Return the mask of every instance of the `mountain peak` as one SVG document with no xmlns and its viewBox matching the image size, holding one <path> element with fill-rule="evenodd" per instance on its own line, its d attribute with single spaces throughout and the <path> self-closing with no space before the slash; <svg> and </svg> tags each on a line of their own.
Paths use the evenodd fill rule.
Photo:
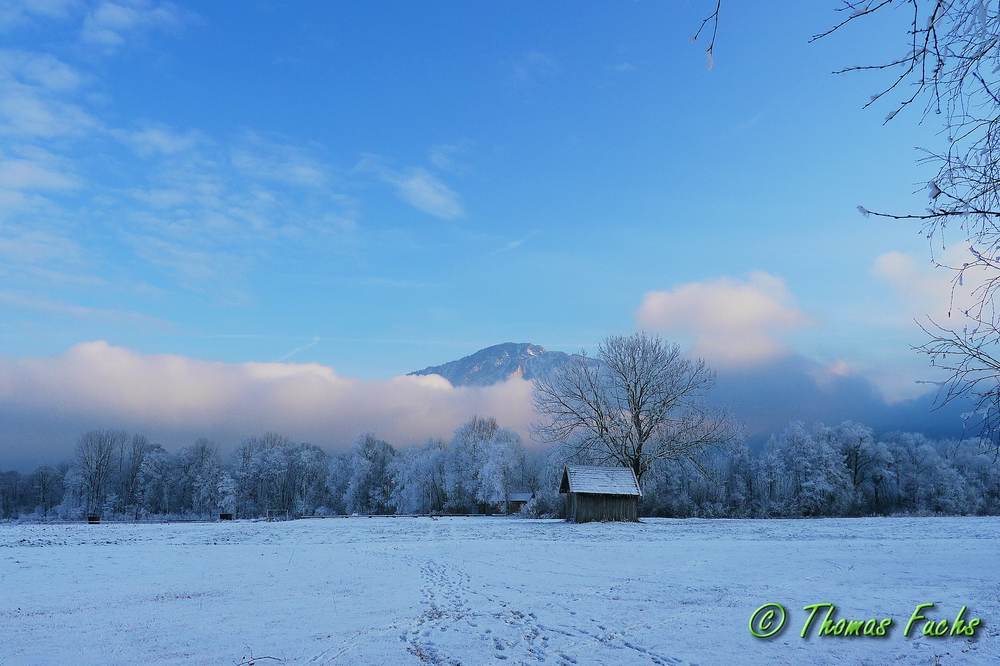
<svg viewBox="0 0 1000 666">
<path fill-rule="evenodd" d="M 454 386 L 487 386 L 504 381 L 515 374 L 529 380 L 537 376 L 546 374 L 570 361 L 572 356 L 563 352 L 552 352 L 536 344 L 507 342 L 485 348 L 461 359 L 407 373 L 411 375 L 422 375 L 437 374 L 445 378 Z"/>
</svg>

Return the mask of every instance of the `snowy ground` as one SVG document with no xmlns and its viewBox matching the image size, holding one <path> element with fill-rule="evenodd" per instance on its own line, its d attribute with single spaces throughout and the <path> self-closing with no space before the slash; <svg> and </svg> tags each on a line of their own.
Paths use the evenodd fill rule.
<svg viewBox="0 0 1000 666">
<path fill-rule="evenodd" d="M 640 524 L 587 524 L 496 518 L 349 518 L 272 523 L 0 525 L 0 664 L 125 664 L 507 664 L 998 664 L 1000 657 L 1000 518 L 913 518 L 797 520 L 647 520 Z M 804 605 L 834 603 L 838 620 L 894 619 L 886 638 L 799 635 L 808 615 Z M 935 620 L 953 616 L 967 605 L 965 619 L 982 618 L 974 638 L 920 636 L 922 621 L 904 638 L 903 628 L 917 604 L 936 603 L 924 613 Z M 783 604 L 788 618 L 785 630 L 770 640 L 753 637 L 747 624 L 756 608 L 770 602 Z"/>
</svg>

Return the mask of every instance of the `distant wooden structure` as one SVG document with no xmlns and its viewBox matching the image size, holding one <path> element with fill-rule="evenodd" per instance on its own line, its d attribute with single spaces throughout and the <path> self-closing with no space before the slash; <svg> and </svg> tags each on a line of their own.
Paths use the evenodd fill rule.
<svg viewBox="0 0 1000 666">
<path fill-rule="evenodd" d="M 638 521 L 638 503 L 641 493 L 634 471 L 626 467 L 565 466 L 559 492 L 568 495 L 567 508 L 567 518 L 569 522 L 581 523 L 595 521 Z"/>
<path fill-rule="evenodd" d="M 529 501 L 535 497 L 535 493 L 531 491 L 521 491 L 517 492 L 511 492 L 504 495 L 496 494 L 490 503 L 490 507 L 508 514 L 514 514 L 519 512 Z"/>
<path fill-rule="evenodd" d="M 516 492 L 510 493 L 507 501 L 508 513 L 515 513 L 520 512 L 523 507 L 532 499 L 536 496 L 533 492 L 528 491 L 526 492 Z"/>
</svg>

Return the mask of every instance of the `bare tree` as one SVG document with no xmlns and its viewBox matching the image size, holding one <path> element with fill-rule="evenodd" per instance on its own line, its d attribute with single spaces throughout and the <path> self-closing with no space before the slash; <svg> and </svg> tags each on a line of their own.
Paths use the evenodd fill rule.
<svg viewBox="0 0 1000 666">
<path fill-rule="evenodd" d="M 119 496 L 123 509 L 127 513 L 132 513 L 135 519 L 139 519 L 141 511 L 141 490 L 142 472 L 149 454 L 152 448 L 146 436 L 134 434 L 129 438 L 121 438 L 119 442 Z"/>
<path fill-rule="evenodd" d="M 726 412 L 707 407 L 702 399 L 714 384 L 715 376 L 702 359 L 693 361 L 681 357 L 678 345 L 666 343 L 659 337 L 639 333 L 629 336 L 609 336 L 600 346 L 595 363 L 583 354 L 561 371 L 535 379 L 532 404 L 543 419 L 532 428 L 542 441 L 567 443 L 597 462 L 632 467 L 639 481 L 655 460 L 662 459 L 689 461 L 700 467 L 699 457 L 708 447 L 728 445 L 738 438 L 741 429 Z"/>
<path fill-rule="evenodd" d="M 37 497 L 37 501 L 43 512 L 43 517 L 48 517 L 48 511 L 56 505 L 55 499 L 57 487 L 61 485 L 61 476 L 58 470 L 50 465 L 46 464 L 42 464 L 35 470 L 29 478 Z"/>
<path fill-rule="evenodd" d="M 931 321 L 921 327 L 929 334 L 929 342 L 914 348 L 930 356 L 931 364 L 947 371 L 940 396 L 942 404 L 960 398 L 971 398 L 977 405 L 966 426 L 978 429 L 986 448 L 1000 456 L 1000 321 L 994 298 L 1000 285 L 1000 75 L 1000 13 L 982 0 L 845 0 L 840 10 L 847 14 L 843 20 L 815 40 L 837 31 L 855 21 L 894 7 L 904 7 L 911 16 L 903 55 L 889 62 L 850 67 L 841 71 L 888 70 L 894 77 L 866 106 L 900 91 L 903 98 L 891 107 L 886 123 L 912 103 L 924 104 L 924 118 L 939 118 L 946 147 L 938 151 L 925 150 L 923 162 L 937 167 L 937 175 L 926 184 L 929 206 L 920 214 L 893 214 L 858 208 L 863 214 L 920 221 L 931 246 L 932 260 L 937 267 L 953 273 L 952 300 L 947 322 Z M 968 247 L 956 261 L 935 253 L 935 247 L 945 248 L 950 241 Z M 958 302 L 955 291 L 971 278 L 974 282 L 968 302 Z"/>
<path fill-rule="evenodd" d="M 89 513 L 99 512 L 103 508 L 111 483 L 117 455 L 123 444 L 128 438 L 128 433 L 124 431 L 108 430 L 94 430 L 83 434 L 78 443 L 76 451 L 76 462 L 81 473 L 86 494 L 86 508 Z"/>
<path fill-rule="evenodd" d="M 952 300 L 946 322 L 929 319 L 922 327 L 930 340 L 914 349 L 929 356 L 931 365 L 945 370 L 938 401 L 942 404 L 969 397 L 976 407 L 967 417 L 966 427 L 978 431 L 984 448 L 1000 458 L 1000 314 L 994 301 L 1000 286 L 1000 11 L 985 0 L 843 0 L 838 10 L 845 16 L 825 32 L 813 36 L 811 42 L 847 29 L 851 24 L 894 9 L 905 10 L 909 17 L 900 56 L 885 62 L 847 67 L 835 73 L 869 70 L 890 72 L 889 82 L 865 104 L 865 108 L 902 92 L 898 101 L 891 101 L 886 124 L 911 104 L 923 105 L 924 120 L 934 119 L 946 141 L 943 150 L 925 150 L 921 162 L 937 168 L 937 174 L 925 185 L 930 204 L 924 212 L 913 214 L 878 212 L 859 206 L 861 214 L 919 221 L 930 245 L 933 264 L 953 274 Z M 711 27 L 707 53 L 710 66 L 718 27 L 721 0 L 716 0 L 714 10 L 703 20 L 695 38 Z M 968 302 L 956 300 L 956 290 L 972 280 Z M 962 256 L 937 253 L 936 248 L 946 249 L 949 242 L 963 248 Z"/>
</svg>

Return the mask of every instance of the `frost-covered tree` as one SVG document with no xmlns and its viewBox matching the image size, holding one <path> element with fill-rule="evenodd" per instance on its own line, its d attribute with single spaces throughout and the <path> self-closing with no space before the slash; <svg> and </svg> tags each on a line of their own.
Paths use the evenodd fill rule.
<svg viewBox="0 0 1000 666">
<path fill-rule="evenodd" d="M 299 515 L 312 515 L 321 507 L 325 507 L 330 500 L 327 485 L 327 477 L 330 460 L 330 456 L 318 446 L 306 443 L 301 443 L 296 446 L 292 452 L 292 462 L 291 466 L 292 474 L 291 485 L 293 486 L 295 513 Z"/>
<path fill-rule="evenodd" d="M 555 444 L 528 457 L 532 468 L 532 481 L 529 487 L 533 492 L 535 497 L 522 510 L 522 515 L 533 517 L 543 517 L 548 518 L 565 517 L 565 496 L 558 493 L 565 464 L 572 462 L 573 449 L 561 444 Z"/>
<path fill-rule="evenodd" d="M 886 485 L 891 473 L 892 458 L 885 443 L 876 442 L 873 429 L 847 420 L 836 427 L 832 428 L 817 427 L 814 432 L 818 438 L 826 440 L 834 450 L 838 451 L 842 457 L 849 486 L 848 511 L 853 514 L 883 513 Z"/>
<path fill-rule="evenodd" d="M 393 490 L 393 481 L 391 471 L 391 463 L 397 452 L 386 442 L 369 432 L 358 437 L 350 457 L 350 473 L 345 496 L 345 503 L 348 513 L 367 514 L 391 514 L 396 511 L 392 500 Z"/>
<path fill-rule="evenodd" d="M 818 437 L 807 431 L 802 422 L 793 422 L 785 431 L 770 440 L 766 447 L 765 470 L 771 504 L 770 510 L 777 515 L 802 516 L 824 516 L 839 515 L 843 509 L 849 483 L 842 458 L 824 437 Z"/>
<path fill-rule="evenodd" d="M 459 426 L 448 444 L 445 462 L 445 479 L 448 510 L 457 513 L 474 513 L 489 509 L 479 499 L 481 484 L 481 471 L 485 462 L 485 452 L 487 444 L 500 427 L 493 417 L 485 418 L 475 416 Z"/>
<path fill-rule="evenodd" d="M 242 516 L 258 516 L 266 514 L 268 509 L 278 508 L 271 505 L 273 499 L 270 494 L 268 484 L 274 476 L 274 471 L 268 468 L 276 459 L 267 453 L 271 450 L 288 444 L 290 439 L 275 432 L 268 432 L 262 437 L 255 437 L 242 440 L 233 453 L 233 464 L 232 473 L 237 485 L 237 513 Z"/>
<path fill-rule="evenodd" d="M 533 404 L 541 419 L 533 428 L 542 441 L 574 443 L 604 464 L 631 467 L 640 481 L 657 459 L 683 460 L 696 465 L 706 450 L 731 444 L 739 439 L 740 427 L 725 411 L 708 407 L 702 399 L 714 384 L 715 376 L 703 360 L 691 360 L 681 357 L 679 345 L 667 343 L 657 336 L 638 333 L 628 336 L 610 336 L 601 343 L 595 362 L 584 355 L 577 356 L 561 370 L 534 380 Z"/>
<path fill-rule="evenodd" d="M 330 499 L 326 507 L 331 513 L 342 515 L 348 513 L 344 501 L 351 475 L 352 468 L 351 461 L 352 457 L 350 451 L 332 456 L 329 462 L 326 483 Z"/>
<path fill-rule="evenodd" d="M 21 497 L 23 490 L 24 482 L 19 472 L 12 470 L 4 472 L 0 472 L 0 518 L 7 520 L 17 517 L 21 503 Z"/>
<path fill-rule="evenodd" d="M 922 510 L 925 503 L 921 487 L 927 480 L 930 470 L 935 463 L 937 453 L 931 441 L 921 434 L 907 433 L 890 433 L 883 440 L 893 461 L 892 474 L 889 491 L 891 505 L 895 511 L 912 513 Z"/>
<path fill-rule="evenodd" d="M 175 469 L 173 457 L 160 445 L 154 443 L 146 453 L 142 466 L 141 481 L 142 504 L 144 512 L 154 515 L 164 515 L 173 511 L 172 500 L 173 490 L 175 486 Z"/>
<path fill-rule="evenodd" d="M 741 442 L 728 451 L 716 456 L 717 463 L 714 467 L 717 481 L 723 492 L 720 497 L 724 515 L 738 518 L 760 516 L 763 508 L 761 500 L 762 492 L 760 481 L 760 463 L 751 454 L 745 443 Z"/>
<path fill-rule="evenodd" d="M 445 463 L 447 448 L 444 439 L 432 438 L 422 445 L 410 448 L 398 454 L 392 461 L 391 470 L 394 486 L 392 499 L 398 513 L 409 514 L 425 514 L 443 510 L 447 498 L 445 491 Z"/>
<path fill-rule="evenodd" d="M 204 438 L 200 438 L 193 445 L 184 447 L 178 452 L 176 460 L 176 471 L 177 493 L 175 497 L 175 510 L 179 513 L 190 513 L 201 516 L 216 513 L 219 505 L 219 482 L 222 476 L 222 462 L 215 444 Z"/>
<path fill-rule="evenodd" d="M 331 495 L 328 485 L 331 463 L 329 455 L 313 444 L 292 442 L 288 438 L 270 431 L 263 436 L 243 440 L 233 453 L 233 464 L 229 473 L 234 483 L 235 512 L 241 516 L 264 516 L 269 511 L 287 512 L 291 515 L 306 515 L 314 513 L 319 506 L 329 509 L 329 504 L 338 504 L 339 500 Z M 231 492 L 226 484 L 226 493 Z"/>
<path fill-rule="evenodd" d="M 219 500 L 219 505 L 220 513 L 226 513 L 235 514 L 238 506 L 238 484 L 229 472 L 223 472 L 219 479 L 217 488 Z"/>
<path fill-rule="evenodd" d="M 519 435 L 510 428 L 498 428 L 484 445 L 482 452 L 482 463 L 479 473 L 479 482 L 477 492 L 477 500 L 481 503 L 499 506 L 503 513 L 509 513 L 511 493 L 525 490 L 528 486 L 530 476 L 525 448 Z"/>
</svg>

